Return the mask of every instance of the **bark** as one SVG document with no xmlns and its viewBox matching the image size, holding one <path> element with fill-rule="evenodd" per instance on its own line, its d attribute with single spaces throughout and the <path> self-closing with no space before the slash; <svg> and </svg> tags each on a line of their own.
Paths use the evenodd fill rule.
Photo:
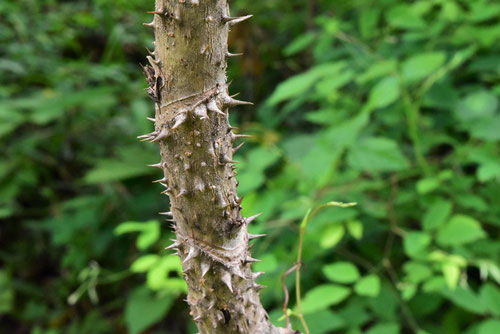
<svg viewBox="0 0 500 334">
<path fill-rule="evenodd" d="M 250 17 L 231 17 L 226 0 L 156 0 L 154 20 L 146 25 L 155 30 L 155 49 L 148 57 L 150 64 L 144 68 L 149 85 L 148 92 L 155 102 L 155 131 L 140 138 L 158 143 L 161 151 L 161 162 L 153 166 L 163 169 L 164 177 L 157 181 L 165 187 L 164 193 L 170 197 L 171 211 L 163 214 L 171 215 L 177 239 L 169 248 L 176 249 L 183 263 L 183 269 L 189 292 L 187 299 L 193 318 L 202 334 L 211 333 L 295 333 L 291 330 L 274 327 L 259 300 L 259 290 L 263 287 L 255 282 L 260 273 L 252 273 L 251 264 L 257 260 L 252 258 L 248 246 L 248 241 L 259 236 L 247 234 L 247 226 L 255 217 L 244 218 L 241 214 L 241 199 L 237 196 L 233 154 L 239 147 L 234 142 L 244 135 L 235 134 L 228 120 L 229 108 L 249 103 L 236 100 L 229 96 L 226 80 L 227 57 L 231 56 L 227 49 L 227 40 L 230 27 Z"/>
</svg>

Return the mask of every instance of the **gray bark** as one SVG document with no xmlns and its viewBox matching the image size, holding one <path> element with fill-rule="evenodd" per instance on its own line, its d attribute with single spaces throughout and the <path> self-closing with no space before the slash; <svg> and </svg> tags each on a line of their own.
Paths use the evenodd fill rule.
<svg viewBox="0 0 500 334">
<path fill-rule="evenodd" d="M 155 48 L 148 58 L 150 64 L 144 68 L 149 85 L 148 92 L 156 103 L 155 131 L 140 138 L 160 144 L 161 160 L 156 166 L 163 170 L 164 177 L 158 181 L 165 187 L 164 193 L 170 197 L 171 211 L 164 214 L 171 215 L 177 239 L 169 248 L 176 249 L 183 263 L 183 269 L 189 292 L 187 299 L 193 318 L 202 334 L 213 333 L 293 333 L 293 330 L 274 327 L 259 300 L 259 291 L 262 287 L 255 282 L 260 273 L 252 273 L 251 263 L 257 261 L 251 257 L 248 241 L 256 237 L 247 233 L 247 225 L 256 217 L 244 218 L 241 214 L 241 200 L 237 195 L 237 183 L 232 159 L 235 143 L 242 135 L 235 134 L 228 120 L 229 108 L 248 103 L 236 100 L 229 96 L 226 80 L 227 37 L 231 26 L 250 17 L 231 18 L 226 0 L 156 0 L 154 20 L 146 25 L 155 30 Z"/>
</svg>

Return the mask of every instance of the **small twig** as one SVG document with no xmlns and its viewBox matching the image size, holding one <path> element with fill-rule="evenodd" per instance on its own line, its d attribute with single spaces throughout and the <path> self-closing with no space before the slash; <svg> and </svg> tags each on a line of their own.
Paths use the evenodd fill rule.
<svg viewBox="0 0 500 334">
<path fill-rule="evenodd" d="M 282 275 L 281 280 L 282 285 L 285 297 L 283 307 L 283 311 L 285 315 L 286 321 L 286 327 L 287 329 L 291 329 L 288 313 L 288 309 L 289 295 L 288 290 L 285 283 L 285 278 L 295 270 L 298 268 L 299 264 L 297 263 L 286 272 L 286 273 Z"/>
<path fill-rule="evenodd" d="M 301 303 L 300 275 L 300 269 L 302 265 L 302 259 L 303 241 L 306 227 L 310 220 L 322 209 L 328 207 L 350 207 L 356 205 L 356 203 L 348 203 L 336 202 L 332 201 L 324 204 L 317 207 L 313 210 L 310 208 L 307 212 L 302 221 L 300 227 L 298 250 L 296 263 L 282 278 L 282 283 L 284 286 L 284 276 L 289 275 L 294 269 L 296 272 L 296 296 L 297 314 L 295 314 L 300 320 L 306 334 L 310 334 L 308 327 L 302 312 Z M 287 326 L 289 325 L 289 321 L 287 312 L 287 308 L 284 308 L 285 316 L 287 320 Z M 285 286 L 285 293 L 286 305 L 288 302 L 288 293 Z"/>
<path fill-rule="evenodd" d="M 393 174 L 390 179 L 391 185 L 391 191 L 389 199 L 387 203 L 387 210 L 390 227 L 384 248 L 384 256 L 382 260 L 382 265 L 387 273 L 387 276 L 393 285 L 402 310 L 403 315 L 412 331 L 416 334 L 419 330 L 419 326 L 411 311 L 402 297 L 398 289 L 399 279 L 392 266 L 391 259 L 392 252 L 395 236 L 404 237 L 405 231 L 399 227 L 394 207 L 394 202 L 397 196 L 399 190 L 398 183 L 398 174 Z"/>
</svg>

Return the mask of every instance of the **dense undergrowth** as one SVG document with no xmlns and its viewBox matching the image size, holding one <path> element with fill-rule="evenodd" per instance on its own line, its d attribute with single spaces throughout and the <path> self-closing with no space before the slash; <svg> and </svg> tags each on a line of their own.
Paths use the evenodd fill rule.
<svg viewBox="0 0 500 334">
<path fill-rule="evenodd" d="M 240 193 L 246 195 L 242 205 L 246 215 L 264 212 L 250 232 L 269 234 L 253 248 L 254 255 L 264 261 L 254 265 L 257 271 L 264 271 L 262 298 L 276 324 L 283 326 L 281 275 L 295 264 L 300 221 L 308 209 L 331 200 L 357 202 L 355 207 L 325 209 L 310 221 L 305 235 L 301 269 L 302 308 L 311 333 L 389 334 L 398 333 L 495 334 L 500 332 L 500 115 L 498 105 L 500 90 L 500 4 L 494 1 L 419 0 L 347 1 L 262 1 L 234 0 L 233 13 L 253 13 L 256 17 L 231 32 L 231 52 L 244 52 L 246 56 L 232 61 L 228 75 L 234 81 L 230 89 L 255 102 L 256 108 L 242 108 L 231 116 L 243 132 L 254 136 L 238 153 Z M 149 1 L 61 1 L 9 0 L 0 2 L 0 218 L 0 333 L 58 334 L 63 333 L 184 333 L 194 331 L 185 302 L 179 260 L 163 250 L 172 234 L 157 212 L 169 210 L 160 186 L 150 184 L 158 172 L 144 165 L 158 162 L 157 148 L 139 143 L 135 137 L 151 129 L 152 103 L 148 100 L 141 70 L 152 35 L 141 25 L 148 20 Z M 290 276 L 286 280 L 292 296 L 295 282 Z M 296 309 L 293 297 L 289 305 L 291 315 Z"/>
</svg>

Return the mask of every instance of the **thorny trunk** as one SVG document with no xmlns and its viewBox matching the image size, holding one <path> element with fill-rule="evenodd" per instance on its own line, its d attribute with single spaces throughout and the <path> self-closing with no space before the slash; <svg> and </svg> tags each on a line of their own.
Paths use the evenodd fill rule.
<svg viewBox="0 0 500 334">
<path fill-rule="evenodd" d="M 255 217 L 245 218 L 241 217 L 241 200 L 237 195 L 236 188 L 238 183 L 235 177 L 232 155 L 239 147 L 233 148 L 233 143 L 243 136 L 234 133 L 228 121 L 228 108 L 249 103 L 236 100 L 229 96 L 226 81 L 226 58 L 232 55 L 227 51 L 227 38 L 230 27 L 250 17 L 231 18 L 226 0 L 156 0 L 154 20 L 146 25 L 155 30 L 155 49 L 148 57 L 150 64 L 144 68 L 150 86 L 148 92 L 156 103 L 155 132 L 140 137 L 151 142 L 158 142 L 161 150 L 161 162 L 153 166 L 163 169 L 164 177 L 158 181 L 166 188 L 163 193 L 169 196 L 171 204 L 171 212 L 164 213 L 171 216 L 177 239 L 169 248 L 177 250 L 182 262 L 189 293 L 187 299 L 193 317 L 201 334 L 222 333 L 293 333 L 292 329 L 274 328 L 259 300 L 260 285 L 255 282 L 260 273 L 252 273 L 251 263 L 257 261 L 250 256 L 248 241 L 258 236 L 248 234 L 247 226 Z"/>
</svg>

